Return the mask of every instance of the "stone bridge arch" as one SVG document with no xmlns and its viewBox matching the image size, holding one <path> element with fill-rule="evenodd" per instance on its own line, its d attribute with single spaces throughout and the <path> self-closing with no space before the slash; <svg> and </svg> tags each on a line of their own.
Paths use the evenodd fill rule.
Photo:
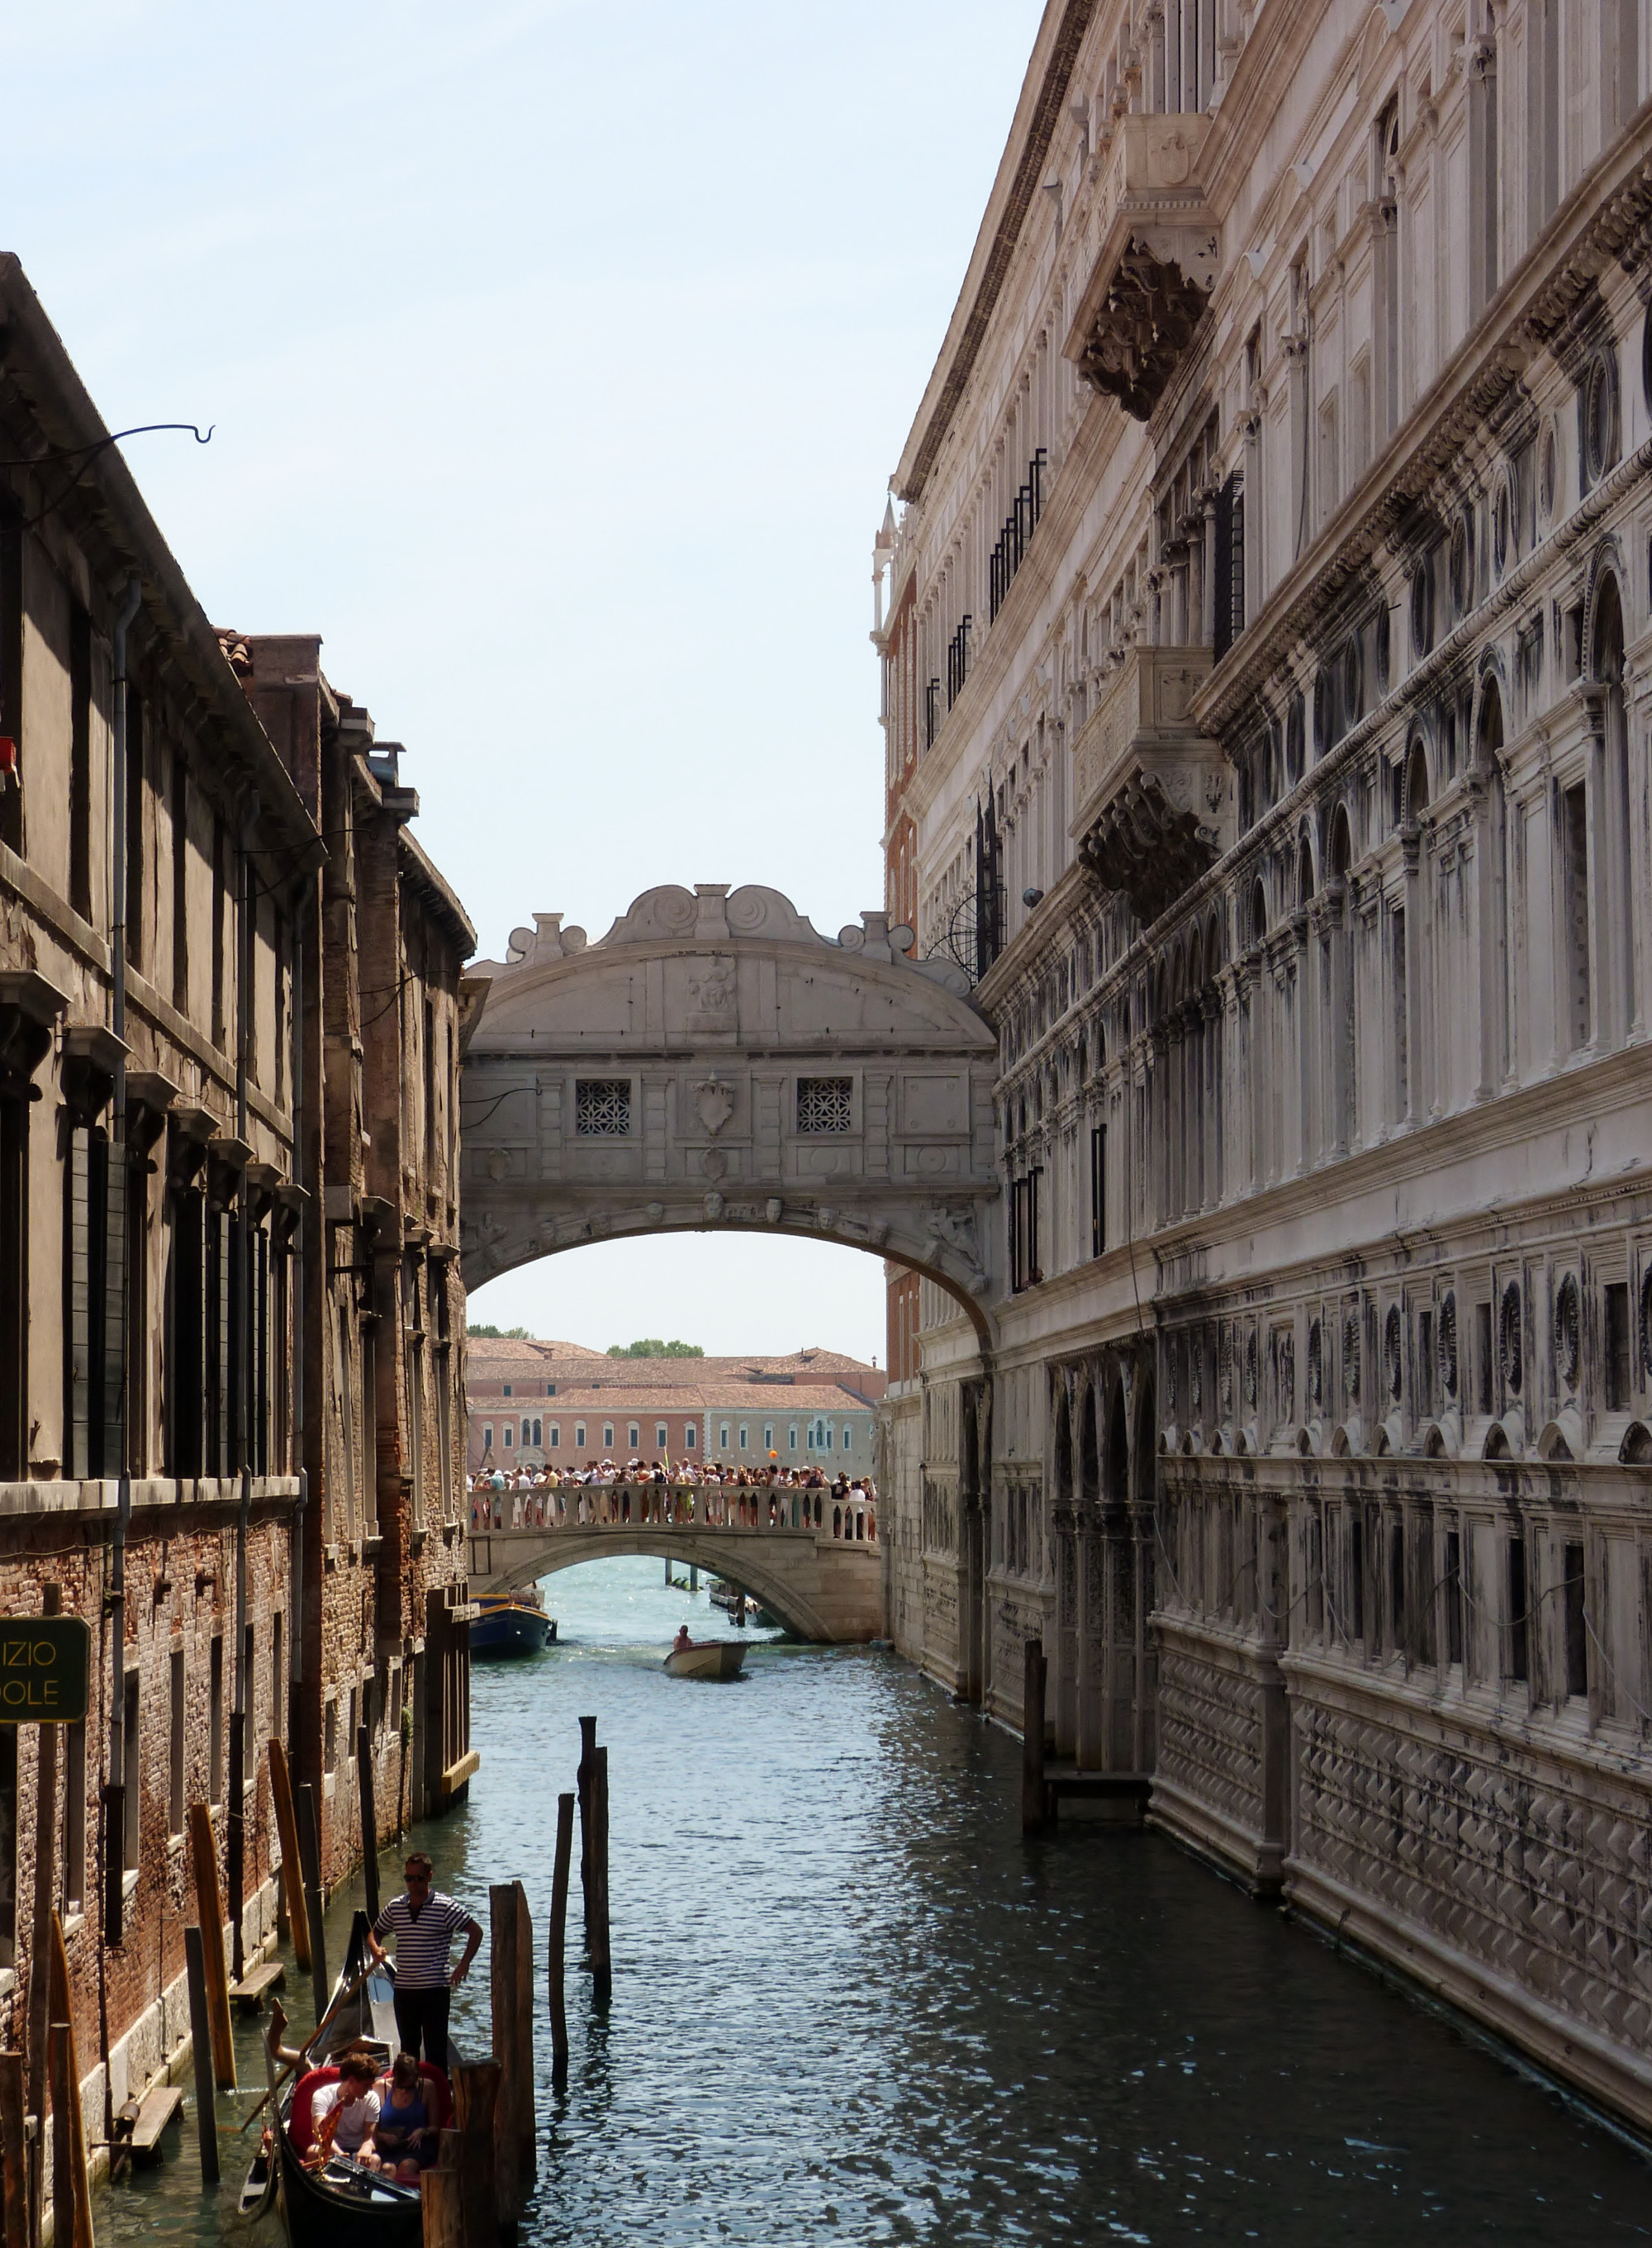
<svg viewBox="0 0 1652 2248">
<path fill-rule="evenodd" d="M 702 883 L 648 890 L 593 944 L 552 913 L 513 933 L 506 963 L 479 962 L 470 975 L 462 1085 L 464 1278 L 471 1288 L 527 1262 L 595 1241 L 678 1230 L 766 1230 L 857 1247 L 935 1280 L 965 1308 L 984 1347 L 990 1346 L 998 1227 L 987 1222 L 995 1198 L 993 1093 L 997 1039 L 952 963 L 908 959 L 880 913 L 826 939 L 776 889 Z"/>
<path fill-rule="evenodd" d="M 818 1643 L 856 1643 L 879 1637 L 884 1629 L 883 1552 L 877 1543 L 834 1539 L 828 1526 L 823 1532 L 653 1525 L 591 1524 L 533 1530 L 470 1532 L 469 1582 L 471 1594 L 511 1592 L 584 1563 L 633 1555 L 663 1559 L 720 1576 L 756 1600 L 797 1638 Z"/>
</svg>

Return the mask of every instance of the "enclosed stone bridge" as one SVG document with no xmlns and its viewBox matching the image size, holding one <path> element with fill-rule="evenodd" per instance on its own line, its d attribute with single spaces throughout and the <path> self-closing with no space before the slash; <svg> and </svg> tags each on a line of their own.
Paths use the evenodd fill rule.
<svg viewBox="0 0 1652 2248">
<path fill-rule="evenodd" d="M 828 939 L 772 888 L 705 884 L 647 891 L 596 944 L 552 913 L 513 934 L 506 963 L 478 963 L 470 981 L 462 1085 L 464 1277 L 470 1288 L 531 1260 L 605 1239 L 673 1231 L 737 1230 L 805 1236 L 865 1251 L 934 1279 L 962 1304 L 988 1345 L 997 1237 L 992 1096 L 997 1040 L 954 964 L 907 957 L 911 935 L 874 912 Z"/>
<path fill-rule="evenodd" d="M 660 1557 L 717 1575 L 756 1600 L 796 1637 L 822 1643 L 863 1642 L 883 1634 L 885 1608 L 883 1555 L 876 1537 L 874 1511 L 864 1503 L 836 1510 L 829 1492 L 805 1495 L 824 1499 L 820 1525 L 793 1519 L 804 1493 L 778 1492 L 782 1520 L 767 1520 L 769 1493 L 737 1494 L 761 1519 L 678 1519 L 683 1503 L 661 1507 L 644 1486 L 622 1493 L 615 1487 L 562 1488 L 561 1498 L 582 1505 L 589 1518 L 514 1526 L 472 1526 L 470 1537 L 470 1587 L 472 1595 L 511 1591 L 585 1562 L 634 1554 Z M 717 1487 L 705 1486 L 696 1497 L 700 1503 Z M 499 1494 L 507 1507 L 516 1495 Z"/>
</svg>

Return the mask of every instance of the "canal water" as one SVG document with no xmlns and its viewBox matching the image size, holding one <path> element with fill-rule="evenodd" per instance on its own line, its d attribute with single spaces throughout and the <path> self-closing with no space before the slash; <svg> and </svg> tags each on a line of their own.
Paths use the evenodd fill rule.
<svg viewBox="0 0 1652 2248">
<path fill-rule="evenodd" d="M 1267 2248 L 1321 2248 L 1324 2242 L 1583 2244 L 1652 2239 L 1652 2171 L 1638 2152 L 1278 1911 L 1259 1907 L 1157 1835 L 1086 1828 L 1029 1846 L 1018 1835 L 1019 1746 L 882 1651 L 806 1649 L 755 1634 L 745 1678 L 728 1686 L 669 1681 L 659 1667 L 665 1643 L 685 1614 L 697 1636 L 724 1628 L 704 1597 L 666 1589 L 660 1561 L 599 1563 L 546 1581 L 561 1642 L 535 1660 L 474 1669 L 473 1739 L 483 1758 L 466 1809 L 415 1831 L 449 1888 L 485 1916 L 489 1880 L 521 1877 L 543 1945 L 559 1792 L 572 1787 L 580 1713 L 594 1713 L 611 1761 L 614 2001 L 597 2012 L 578 1961 L 578 1880 L 571 1916 L 569 2085 L 552 2090 L 548 2027 L 539 2043 L 540 2176 L 523 2238 L 533 2248 L 630 2248 L 630 2244 L 977 2244 L 1261 2242 Z M 223 2117 L 224 2197 L 201 2194 L 191 2112 L 163 2168 L 99 2197 L 100 2240 L 228 2240 L 234 2121 Z M 486 1950 L 456 2007 L 456 2032 L 476 2050 L 488 2045 Z M 354 1898 L 346 1892 L 331 1915 L 336 1958 Z M 262 2084 L 251 2033 L 242 2031 L 244 2083 Z M 294 1976 L 291 2011 L 307 2023 L 308 2000 Z"/>
</svg>

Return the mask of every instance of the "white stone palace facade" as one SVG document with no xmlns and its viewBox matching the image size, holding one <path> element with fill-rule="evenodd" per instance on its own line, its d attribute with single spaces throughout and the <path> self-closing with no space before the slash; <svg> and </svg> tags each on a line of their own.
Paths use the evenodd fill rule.
<svg viewBox="0 0 1652 2248">
<path fill-rule="evenodd" d="M 1055 1752 L 1150 1778 L 1153 1818 L 1493 2026 L 1607 2107 L 1652 2124 L 1652 835 L 1649 830 L 1652 500 L 1652 9 L 1639 0 L 1049 0 L 963 290 L 902 454 L 874 558 L 888 755 L 888 915 L 966 964 L 1000 1045 L 991 1340 L 931 1280 L 893 1280 L 883 1521 L 896 1641 L 950 1686 L 1018 1721 L 1025 1640 L 1045 1640 Z"/>
</svg>

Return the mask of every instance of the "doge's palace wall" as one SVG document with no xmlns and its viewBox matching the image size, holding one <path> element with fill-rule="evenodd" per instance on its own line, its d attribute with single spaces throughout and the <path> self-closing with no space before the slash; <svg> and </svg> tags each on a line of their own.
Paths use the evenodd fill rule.
<svg viewBox="0 0 1652 2248">
<path fill-rule="evenodd" d="M 999 1038 L 997 1121 L 1005 1240 L 990 1374 L 944 1296 L 921 1297 L 912 1379 L 885 1439 L 902 1464 L 885 1532 L 914 1591 L 890 1609 L 897 1638 L 940 1676 L 1017 1720 L 1024 1639 L 1044 1637 L 1056 1751 L 1151 1777 L 1153 1816 L 1204 1852 L 1340 1928 L 1644 2125 L 1652 2119 L 1648 2000 L 1636 1961 L 1651 1903 L 1652 1233 L 1648 650 L 1650 645 L 1652 26 L 1640 5 L 1051 3 L 954 318 L 907 442 L 877 547 L 892 908 L 965 966 Z"/>
</svg>

